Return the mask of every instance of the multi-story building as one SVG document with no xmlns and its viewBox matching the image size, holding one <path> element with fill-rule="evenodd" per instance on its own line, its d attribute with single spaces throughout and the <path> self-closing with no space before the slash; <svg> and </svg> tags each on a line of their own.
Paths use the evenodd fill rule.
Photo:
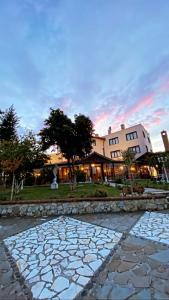
<svg viewBox="0 0 169 300">
<path fill-rule="evenodd" d="M 122 151 L 129 149 L 131 149 L 131 151 L 136 153 L 135 158 L 137 158 L 147 152 L 152 152 L 152 146 L 149 133 L 147 131 L 142 124 L 135 125 L 127 128 L 126 129 L 124 124 L 121 125 L 121 130 L 115 132 L 111 132 L 111 128 L 109 126 L 108 134 L 103 137 L 100 137 L 96 136 L 93 140 L 93 150 L 101 154 L 114 160 L 122 160 Z"/>
</svg>

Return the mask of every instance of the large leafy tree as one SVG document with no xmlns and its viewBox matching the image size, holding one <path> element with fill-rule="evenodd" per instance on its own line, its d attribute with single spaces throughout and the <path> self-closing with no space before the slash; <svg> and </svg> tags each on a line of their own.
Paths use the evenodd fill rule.
<svg viewBox="0 0 169 300">
<path fill-rule="evenodd" d="M 17 132 L 17 128 L 19 123 L 19 119 L 17 115 L 13 106 L 13 105 L 10 107 L 5 112 L 1 111 L 0 112 L 0 142 L 5 141 L 12 141 L 17 140 L 18 137 Z"/>
<path fill-rule="evenodd" d="M 89 118 L 84 115 L 80 114 L 81 115 L 75 115 L 74 123 L 73 121 L 59 109 L 55 110 L 51 108 L 49 117 L 44 121 L 44 128 L 40 132 L 42 147 L 45 150 L 51 146 L 58 145 L 65 158 L 67 159 L 70 166 L 71 174 L 74 169 L 74 163 L 77 158 L 81 158 L 90 153 L 92 148 L 92 142 L 93 126 L 92 122 Z M 71 169 L 72 166 L 72 171 Z"/>
<path fill-rule="evenodd" d="M 37 143 L 35 137 L 30 133 L 20 140 L 12 141 L 2 141 L 0 144 L 0 166 L 4 173 L 12 176 L 11 199 L 12 201 L 14 193 L 19 192 L 24 179 L 27 172 L 29 172 L 36 168 L 42 167 L 47 160 L 47 156 L 42 152 L 40 144 Z"/>
</svg>

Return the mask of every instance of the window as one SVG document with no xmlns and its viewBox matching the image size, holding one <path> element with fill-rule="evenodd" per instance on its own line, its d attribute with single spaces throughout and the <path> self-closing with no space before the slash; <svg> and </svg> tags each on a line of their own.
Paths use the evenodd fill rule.
<svg viewBox="0 0 169 300">
<path fill-rule="evenodd" d="M 127 148 L 130 149 L 128 150 L 134 153 L 140 153 L 141 151 L 140 150 L 140 146 L 138 145 L 136 146 L 131 147 Z"/>
<path fill-rule="evenodd" d="M 142 130 L 143 134 L 144 139 L 145 137 L 145 132 L 143 131 Z"/>
<path fill-rule="evenodd" d="M 114 151 L 110 152 L 111 156 L 111 158 L 116 158 L 121 156 L 121 151 L 119 150 Z"/>
<path fill-rule="evenodd" d="M 96 146 L 96 140 L 92 140 L 92 146 Z"/>
<path fill-rule="evenodd" d="M 138 137 L 137 132 L 135 131 L 127 134 L 126 135 L 126 139 L 127 141 L 137 139 Z"/>
<path fill-rule="evenodd" d="M 109 145 L 114 145 L 119 143 L 119 141 L 118 137 L 114 137 L 116 138 L 109 139 Z"/>
<path fill-rule="evenodd" d="M 148 152 L 148 148 L 146 144 L 145 148 L 146 146 L 146 152 Z"/>
<path fill-rule="evenodd" d="M 149 136 L 148 139 L 149 143 L 151 143 Z"/>
</svg>

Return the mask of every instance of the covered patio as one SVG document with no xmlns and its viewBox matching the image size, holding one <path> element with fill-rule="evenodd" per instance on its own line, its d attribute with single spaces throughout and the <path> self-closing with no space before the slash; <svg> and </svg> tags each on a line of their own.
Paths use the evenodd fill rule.
<svg viewBox="0 0 169 300">
<path fill-rule="evenodd" d="M 75 170 L 79 170 L 85 174 L 85 181 L 92 182 L 97 182 L 110 180 L 115 178 L 115 176 L 122 175 L 123 171 L 123 162 L 121 161 L 116 161 L 106 157 L 96 152 L 94 152 L 89 155 L 83 159 L 76 162 L 75 165 Z M 58 164 L 58 177 L 60 182 L 68 182 L 69 180 L 69 171 L 70 173 L 69 165 L 66 163 Z"/>
</svg>

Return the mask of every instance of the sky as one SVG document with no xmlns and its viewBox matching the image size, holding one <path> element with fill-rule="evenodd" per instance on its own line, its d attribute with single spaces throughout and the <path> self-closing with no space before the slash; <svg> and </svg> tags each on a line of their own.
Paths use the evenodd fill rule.
<svg viewBox="0 0 169 300">
<path fill-rule="evenodd" d="M 95 133 L 102 135 L 107 134 L 108 127 L 111 126 L 113 131 L 119 130 L 122 123 L 128 126 L 142 123 L 150 134 L 154 151 L 164 150 L 160 133 L 163 129 L 169 131 L 169 1 L 165 0 L 34 0 L 0 0 L 0 109 L 4 110 L 13 104 L 20 119 L 21 130 L 30 129 L 37 133 L 43 126 L 44 119 L 49 116 L 50 107 L 62 109 L 69 117 L 73 118 L 74 114 L 82 113 L 90 117 L 95 126 Z"/>
</svg>

